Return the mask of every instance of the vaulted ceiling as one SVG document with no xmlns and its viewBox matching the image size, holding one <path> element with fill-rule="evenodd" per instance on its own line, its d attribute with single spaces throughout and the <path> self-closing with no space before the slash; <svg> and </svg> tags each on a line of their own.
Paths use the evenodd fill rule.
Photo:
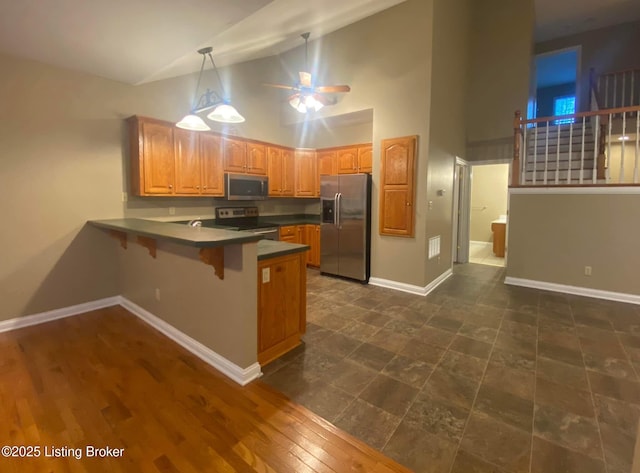
<svg viewBox="0 0 640 473">
<path fill-rule="evenodd" d="M 311 31 L 313 39 L 400 3 L 406 0 L 316 0 L 312 2 L 300 0 L 141 0 L 0 0 L 0 51 L 54 65 L 80 71 L 131 84 L 138 84 L 189 73 L 199 69 L 200 59 L 196 52 L 200 47 L 213 46 L 216 63 L 221 66 L 273 55 L 301 45 L 300 33 Z M 536 39 L 543 40 L 640 18 L 640 0 L 535 0 L 537 15 Z"/>
</svg>

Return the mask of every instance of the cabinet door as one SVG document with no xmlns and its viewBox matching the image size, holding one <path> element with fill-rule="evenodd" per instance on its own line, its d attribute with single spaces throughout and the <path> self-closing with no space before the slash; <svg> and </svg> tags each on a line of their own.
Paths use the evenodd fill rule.
<svg viewBox="0 0 640 473">
<path fill-rule="evenodd" d="M 144 194 L 174 194 L 175 172 L 175 165 L 173 139 L 173 126 L 153 121 L 141 121 L 139 130 L 141 135 L 142 147 L 141 159 L 143 171 L 144 185 L 142 186 Z"/>
<path fill-rule="evenodd" d="M 295 195 L 302 197 L 313 197 L 319 195 L 316 161 L 315 156 L 315 151 L 307 150 L 296 150 L 295 155 L 295 176 L 296 188 Z"/>
<path fill-rule="evenodd" d="M 363 173 L 372 173 L 372 145 L 362 146 L 358 148 L 358 172 Z"/>
<path fill-rule="evenodd" d="M 286 149 L 282 149 L 282 189 L 281 196 L 289 196 L 293 197 L 295 194 L 295 156 L 293 150 L 284 148 Z"/>
<path fill-rule="evenodd" d="M 320 176 L 325 175 L 337 175 L 337 158 L 335 150 L 322 150 L 317 152 L 318 172 Z"/>
<path fill-rule="evenodd" d="M 305 243 L 311 247 L 307 253 L 307 260 L 306 258 L 307 265 L 318 267 L 319 263 L 320 247 L 319 248 L 320 225 L 308 224 L 305 227 L 306 238 Z"/>
<path fill-rule="evenodd" d="M 175 194 L 200 194 L 201 182 L 201 166 L 199 150 L 199 140 L 197 132 L 176 128 L 174 132 L 175 174 L 175 180 L 176 184 L 175 189 Z"/>
<path fill-rule="evenodd" d="M 301 244 L 307 244 L 306 227 L 305 225 L 299 225 L 297 226 L 296 227 L 296 243 Z"/>
<path fill-rule="evenodd" d="M 415 159 L 417 136 L 411 136 L 402 138 L 383 140 L 381 151 L 380 218 L 380 234 L 384 235 L 414 237 L 414 189 Z"/>
<path fill-rule="evenodd" d="M 246 172 L 250 174 L 265 175 L 267 174 L 267 153 L 265 144 L 251 143 L 246 143 L 247 161 L 247 167 Z"/>
<path fill-rule="evenodd" d="M 283 178 L 282 174 L 283 168 L 282 148 L 270 147 L 267 150 L 267 171 L 269 190 L 269 196 L 282 196 L 282 184 Z"/>
<path fill-rule="evenodd" d="M 201 192 L 203 195 L 220 196 L 224 196 L 224 181 L 223 158 L 222 138 L 216 135 L 204 133 L 200 133 L 199 137 L 200 141 L 200 158 L 202 165 L 202 188 Z"/>
<path fill-rule="evenodd" d="M 290 241 L 294 243 L 297 237 L 297 233 L 296 226 L 292 225 L 288 225 L 286 226 L 280 226 L 279 231 L 279 237 L 281 241 Z"/>
<path fill-rule="evenodd" d="M 354 147 L 355 148 L 342 148 L 337 151 L 338 174 L 346 174 L 357 173 L 358 153 L 358 149 Z"/>
<path fill-rule="evenodd" d="M 246 171 L 247 160 L 246 149 L 246 145 L 244 141 L 236 139 L 224 137 L 223 142 L 224 168 L 225 171 L 243 173 Z"/>
<path fill-rule="evenodd" d="M 258 357 L 260 362 L 262 353 L 292 337 L 293 339 L 290 347 L 284 347 L 285 351 L 299 344 L 299 334 L 304 332 L 301 328 L 304 321 L 303 295 L 304 283 L 301 279 L 303 275 L 302 261 L 299 254 L 286 256 L 260 261 L 258 265 Z M 262 278 L 266 269 L 269 273 L 268 280 Z M 267 355 L 267 362 L 273 356 Z"/>
</svg>

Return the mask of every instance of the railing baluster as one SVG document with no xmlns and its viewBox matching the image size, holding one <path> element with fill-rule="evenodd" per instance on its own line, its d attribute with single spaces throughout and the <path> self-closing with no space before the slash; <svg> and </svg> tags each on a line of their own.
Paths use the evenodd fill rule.
<svg viewBox="0 0 640 473">
<path fill-rule="evenodd" d="M 613 106 L 612 108 L 617 108 L 617 79 L 618 75 L 616 74 L 614 74 L 613 79 L 613 96 L 612 100 Z"/>
<path fill-rule="evenodd" d="M 597 177 L 597 163 L 600 149 L 599 142 L 600 119 L 600 115 L 595 115 L 594 138 L 594 154 L 592 174 L 592 183 L 595 184 Z"/>
<path fill-rule="evenodd" d="M 549 140 L 550 126 L 550 121 L 546 121 L 546 137 L 545 152 L 544 171 L 544 175 L 543 182 L 546 186 L 547 182 L 548 160 L 549 148 Z"/>
<path fill-rule="evenodd" d="M 632 71 L 631 76 L 631 101 L 629 105 L 632 106 L 634 105 L 634 101 L 635 95 L 634 97 L 635 91 L 635 80 L 636 72 L 638 71 Z"/>
<path fill-rule="evenodd" d="M 556 185 L 558 185 L 558 179 L 560 176 L 559 171 L 560 173 L 560 124 L 559 122 L 557 127 L 558 131 L 558 139 L 556 142 Z"/>
<path fill-rule="evenodd" d="M 534 142 L 533 163 L 533 174 L 532 183 L 534 186 L 536 182 L 537 164 L 537 159 L 538 151 L 537 153 L 538 133 L 538 129 L 539 127 L 537 123 L 535 129 Z"/>
<path fill-rule="evenodd" d="M 611 149 L 611 140 L 612 132 L 613 118 L 613 114 L 610 113 L 608 117 L 609 120 L 608 125 L 607 148 L 606 162 L 605 166 L 605 177 L 606 183 L 610 183 L 610 171 Z"/>
<path fill-rule="evenodd" d="M 586 117 L 583 117 L 582 122 L 582 127 L 581 150 L 581 155 L 579 175 L 579 184 L 583 184 L 584 165 L 585 149 L 585 144 L 586 122 Z"/>
<path fill-rule="evenodd" d="M 626 135 L 626 113 L 624 113 L 622 119 L 622 136 L 623 138 L 621 142 L 621 151 L 620 164 L 619 179 L 619 183 L 624 183 L 624 178 L 625 162 L 624 164 L 625 156 L 625 147 L 626 141 L 624 138 Z"/>
<path fill-rule="evenodd" d="M 625 104 L 626 94 L 626 77 L 627 73 L 623 71 L 622 77 L 622 81 L 621 102 L 621 107 L 623 107 L 628 106 Z"/>
<path fill-rule="evenodd" d="M 603 108 L 609 108 L 609 77 L 608 73 L 605 77 L 605 95 L 604 93 L 605 107 Z"/>
<path fill-rule="evenodd" d="M 568 159 L 567 181 L 567 184 L 571 184 L 571 178 L 572 156 L 572 151 L 573 129 L 573 123 L 569 123 L 569 138 Z"/>
<path fill-rule="evenodd" d="M 636 139 L 635 156 L 634 179 L 634 183 L 639 183 L 639 171 L 640 149 L 640 113 L 636 113 Z"/>
<path fill-rule="evenodd" d="M 525 184 L 526 174 L 526 170 L 528 155 L 528 150 L 527 131 L 528 129 L 527 124 L 524 124 L 523 129 L 523 140 L 520 163 L 521 168 L 520 173 L 522 177 L 520 182 L 522 186 Z"/>
</svg>

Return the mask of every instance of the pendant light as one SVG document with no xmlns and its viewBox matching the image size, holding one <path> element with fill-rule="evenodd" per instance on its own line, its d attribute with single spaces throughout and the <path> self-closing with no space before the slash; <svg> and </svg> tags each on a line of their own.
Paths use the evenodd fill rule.
<svg viewBox="0 0 640 473">
<path fill-rule="evenodd" d="M 196 114 L 213 108 L 212 112 L 207 115 L 207 118 L 214 121 L 225 123 L 243 123 L 245 119 L 230 103 L 228 97 L 225 92 L 224 86 L 212 56 L 212 47 L 206 47 L 197 51 L 202 55 L 202 62 L 199 74 L 191 113 L 185 116 L 176 126 L 180 128 L 195 131 L 207 131 L 211 128 Z M 209 89 L 198 99 L 198 92 L 207 56 L 209 57 L 221 88 L 222 92 L 222 97 L 216 92 Z"/>
</svg>

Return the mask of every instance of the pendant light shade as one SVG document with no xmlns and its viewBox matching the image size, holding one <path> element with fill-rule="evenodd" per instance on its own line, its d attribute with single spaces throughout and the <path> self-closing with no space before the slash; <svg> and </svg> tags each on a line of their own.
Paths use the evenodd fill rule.
<svg viewBox="0 0 640 473">
<path fill-rule="evenodd" d="M 214 121 L 225 123 L 241 123 L 245 121 L 245 118 L 231 105 L 227 103 L 222 104 L 217 106 L 211 113 L 207 115 L 207 118 Z"/>
<path fill-rule="evenodd" d="M 181 121 L 176 124 L 177 127 L 194 131 L 207 131 L 211 128 L 196 114 L 208 110 L 213 109 L 213 111 L 206 117 L 211 120 L 223 123 L 243 123 L 245 119 L 230 103 L 228 98 L 225 93 L 224 86 L 212 56 L 212 47 L 206 47 L 197 51 L 202 55 L 202 62 L 199 74 L 191 113 L 184 117 Z M 198 92 L 207 56 L 209 58 L 221 88 L 222 95 L 209 89 L 199 97 Z"/>
<path fill-rule="evenodd" d="M 193 114 L 189 114 L 184 117 L 181 121 L 176 124 L 177 127 L 180 128 L 193 131 L 209 131 L 211 128 L 198 116 Z"/>
</svg>

